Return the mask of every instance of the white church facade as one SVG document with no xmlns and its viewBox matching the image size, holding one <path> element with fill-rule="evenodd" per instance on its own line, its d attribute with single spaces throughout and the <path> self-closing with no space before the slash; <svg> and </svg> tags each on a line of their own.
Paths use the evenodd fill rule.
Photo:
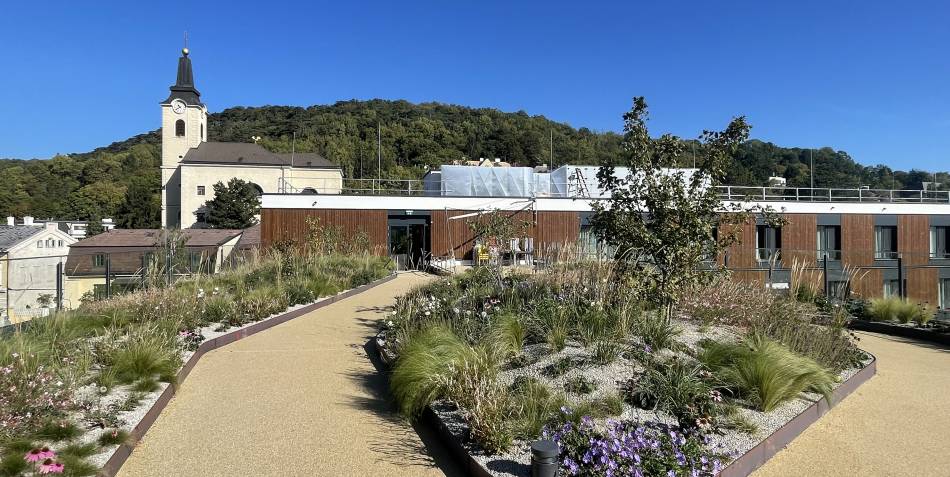
<svg viewBox="0 0 950 477">
<path fill-rule="evenodd" d="M 161 137 L 162 141 L 162 226 L 168 228 L 204 227 L 204 203 L 214 198 L 213 184 L 237 178 L 250 182 L 259 193 L 338 194 L 342 191 L 342 169 L 315 153 L 301 153 L 291 154 L 273 153 L 254 143 L 208 142 L 207 108 L 200 100 L 200 94 L 195 87 L 189 50 L 184 48 L 178 63 L 177 81 L 170 89 L 169 97 L 161 103 L 162 117 Z"/>
</svg>

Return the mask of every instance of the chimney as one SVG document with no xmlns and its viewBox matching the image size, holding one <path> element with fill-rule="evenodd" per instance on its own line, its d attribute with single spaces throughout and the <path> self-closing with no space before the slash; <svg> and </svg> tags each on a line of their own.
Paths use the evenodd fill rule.
<svg viewBox="0 0 950 477">
<path fill-rule="evenodd" d="M 33 217 L 31 216 L 24 216 L 23 219 L 23 224 L 26 225 L 33 225 Z"/>
<path fill-rule="evenodd" d="M 15 224 L 15 218 L 12 216 L 7 216 L 6 219 L 7 226 L 14 226 Z"/>
<path fill-rule="evenodd" d="M 47 231 L 53 231 L 58 230 L 58 222 L 49 221 L 45 223 L 45 227 Z"/>
</svg>

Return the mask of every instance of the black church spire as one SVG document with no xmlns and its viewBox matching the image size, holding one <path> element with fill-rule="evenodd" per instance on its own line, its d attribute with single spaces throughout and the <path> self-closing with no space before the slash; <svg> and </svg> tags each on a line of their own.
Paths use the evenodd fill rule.
<svg viewBox="0 0 950 477">
<path fill-rule="evenodd" d="M 187 104 L 196 105 L 200 105 L 200 92 L 195 88 L 191 61 L 188 56 L 189 52 L 188 48 L 182 48 L 182 55 L 179 59 L 176 84 L 170 87 L 171 94 L 163 103 L 169 103 L 175 99 L 180 99 Z"/>
</svg>

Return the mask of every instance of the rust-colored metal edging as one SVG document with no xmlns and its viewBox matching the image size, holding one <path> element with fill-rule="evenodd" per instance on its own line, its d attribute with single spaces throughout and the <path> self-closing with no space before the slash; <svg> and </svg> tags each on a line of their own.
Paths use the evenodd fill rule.
<svg viewBox="0 0 950 477">
<path fill-rule="evenodd" d="M 135 427 L 131 430 L 129 439 L 130 443 L 120 445 L 97 474 L 102 477 L 114 477 L 131 454 L 133 449 L 144 436 L 170 401 L 177 391 L 178 386 L 185 380 L 202 356 L 206 353 L 278 325 L 385 283 L 394 279 L 397 274 L 392 274 L 381 279 L 346 291 L 300 308 L 253 324 L 244 328 L 230 332 L 202 343 L 194 353 L 182 367 L 177 374 L 177 382 L 167 387 Z"/>
<path fill-rule="evenodd" d="M 831 405 L 824 399 L 820 399 L 775 431 L 764 440 L 732 462 L 722 470 L 719 477 L 743 477 L 748 476 L 784 448 L 806 429 L 837 404 L 876 374 L 876 359 L 872 354 L 872 361 L 850 378 L 842 383 L 832 392 Z"/>
</svg>

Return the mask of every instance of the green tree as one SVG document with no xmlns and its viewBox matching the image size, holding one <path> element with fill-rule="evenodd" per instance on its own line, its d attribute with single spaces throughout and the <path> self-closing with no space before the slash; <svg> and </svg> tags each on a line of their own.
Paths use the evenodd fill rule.
<svg viewBox="0 0 950 477">
<path fill-rule="evenodd" d="M 256 223 L 256 216 L 259 212 L 261 202 L 257 192 L 250 183 L 234 177 L 226 184 L 219 182 L 213 185 L 215 196 L 212 200 L 207 201 L 205 205 L 206 222 L 213 228 L 226 229 L 243 229 L 252 226 Z"/>
<path fill-rule="evenodd" d="M 737 224 L 746 219 L 740 211 L 723 216 L 719 213 L 722 203 L 714 186 L 721 182 L 733 154 L 748 135 L 750 127 L 743 117 L 736 118 L 721 132 L 704 131 L 693 153 L 683 140 L 668 134 L 656 139 L 651 138 L 646 125 L 647 105 L 643 97 L 636 97 L 632 110 L 625 114 L 624 156 L 621 163 L 630 168 L 627 175 L 618 175 L 614 165 L 603 165 L 598 172 L 599 185 L 611 195 L 608 201 L 595 202 L 592 224 L 600 239 L 614 247 L 627 266 L 627 275 L 633 274 L 644 287 L 647 296 L 670 317 L 673 305 L 687 287 L 710 280 L 717 271 L 700 266 L 704 259 L 717 254 L 738 239 L 736 227 L 723 227 L 728 224 Z M 683 170 L 673 170 L 687 151 L 697 155 L 697 168 L 690 174 Z"/>
<path fill-rule="evenodd" d="M 126 191 L 124 202 L 120 204 L 116 212 L 116 223 L 119 228 L 138 229 L 159 228 L 161 224 L 161 199 L 157 184 L 152 184 L 144 178 L 135 178 Z"/>
</svg>

